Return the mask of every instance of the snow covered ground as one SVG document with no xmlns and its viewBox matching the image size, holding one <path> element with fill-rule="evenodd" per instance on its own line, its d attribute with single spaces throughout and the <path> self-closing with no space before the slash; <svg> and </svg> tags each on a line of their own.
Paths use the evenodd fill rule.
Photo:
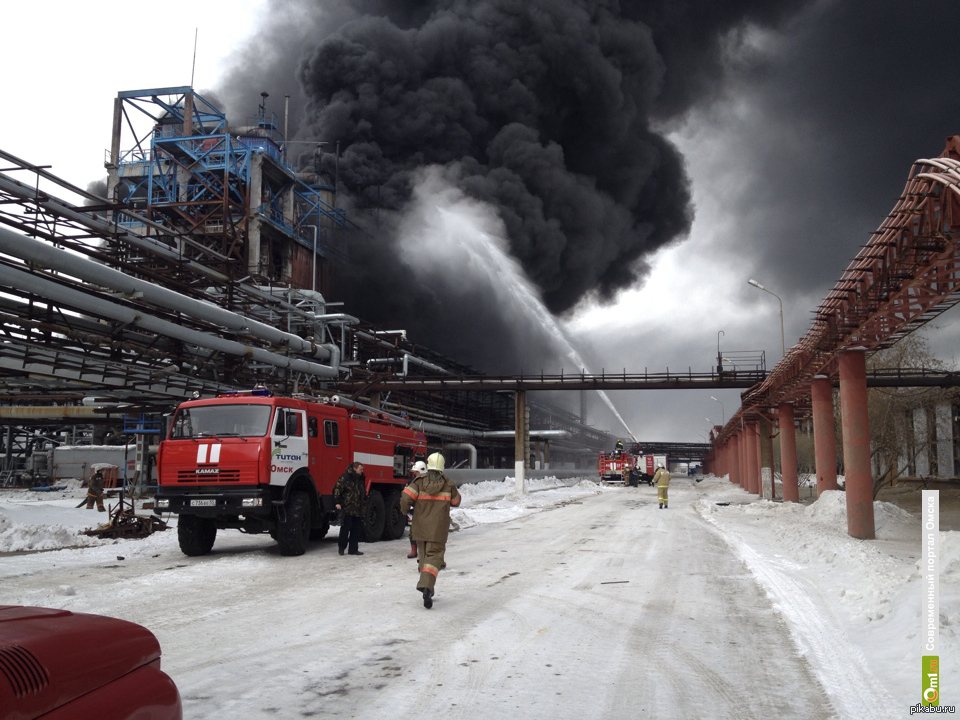
<svg viewBox="0 0 960 720">
<path fill-rule="evenodd" d="M 209 556 L 189 559 L 179 552 L 174 529 L 140 540 L 106 541 L 77 534 L 105 516 L 75 507 L 84 494 L 74 482 L 61 492 L 0 491 L 0 604 L 35 605 L 111 615 L 143 624 L 157 635 L 163 650 L 163 666 L 180 687 L 186 718 L 214 717 L 229 712 L 240 718 L 315 717 L 405 717 L 427 713 L 456 718 L 560 718 L 713 717 L 904 718 L 920 700 L 921 616 L 921 519 L 889 503 L 875 503 L 877 540 L 859 541 L 846 534 L 845 494 L 831 491 L 807 506 L 759 500 L 724 479 L 709 476 L 699 483 L 677 476 L 670 487 L 670 510 L 658 510 L 655 488 L 606 487 L 585 481 L 530 480 L 522 497 L 511 480 L 462 486 L 463 506 L 452 513 L 459 530 L 452 534 L 434 608 L 425 611 L 415 590 L 415 561 L 406 559 L 407 542 L 363 544 L 364 557 L 337 556 L 334 529 L 300 558 L 281 557 L 269 537 L 221 531 Z M 941 705 L 960 704 L 960 532 L 940 532 L 940 611 Z"/>
</svg>

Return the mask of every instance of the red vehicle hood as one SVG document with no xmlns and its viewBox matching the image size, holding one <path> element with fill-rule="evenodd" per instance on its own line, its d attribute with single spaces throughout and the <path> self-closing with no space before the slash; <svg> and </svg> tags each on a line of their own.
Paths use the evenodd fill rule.
<svg viewBox="0 0 960 720">
<path fill-rule="evenodd" d="M 154 635 L 138 624 L 114 618 L 45 608 L 13 606 L 0 606 L 0 707 L 4 718 L 34 718 L 116 680 L 145 665 L 160 662 L 160 646 Z"/>
</svg>

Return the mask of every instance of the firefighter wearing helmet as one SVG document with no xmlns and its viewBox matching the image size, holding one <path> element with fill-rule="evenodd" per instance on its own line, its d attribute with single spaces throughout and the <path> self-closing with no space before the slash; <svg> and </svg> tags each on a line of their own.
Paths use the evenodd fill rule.
<svg viewBox="0 0 960 720">
<path fill-rule="evenodd" d="M 668 470 L 661 464 L 657 469 L 653 477 L 653 482 L 657 484 L 659 508 L 666 509 L 668 504 L 668 487 L 670 482 L 671 476 Z"/>
<path fill-rule="evenodd" d="M 427 467 L 425 461 L 419 460 L 413 464 L 411 471 L 411 482 L 427 473 Z M 410 550 L 407 556 L 409 558 L 418 558 L 417 544 L 413 537 L 413 532 L 411 526 L 410 535 Z M 407 519 L 408 525 L 412 525 L 413 513 L 413 508 L 407 514 Z"/>
<path fill-rule="evenodd" d="M 454 483 L 443 473 L 445 461 L 441 453 L 434 453 L 427 457 L 426 474 L 416 478 L 404 489 L 401 499 L 401 509 L 406 513 L 415 505 L 415 511 L 411 528 L 411 538 L 417 544 L 419 576 L 416 589 L 422 594 L 424 608 L 431 608 L 438 574 L 444 563 L 445 548 L 450 526 L 450 508 L 460 506 L 461 496 Z"/>
</svg>

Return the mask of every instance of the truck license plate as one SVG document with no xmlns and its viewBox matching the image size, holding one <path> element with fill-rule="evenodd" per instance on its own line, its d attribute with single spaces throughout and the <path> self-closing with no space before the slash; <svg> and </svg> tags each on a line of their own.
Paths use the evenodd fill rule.
<svg viewBox="0 0 960 720">
<path fill-rule="evenodd" d="M 191 507 L 199 507 L 216 506 L 216 499 L 193 499 L 189 502 Z"/>
</svg>

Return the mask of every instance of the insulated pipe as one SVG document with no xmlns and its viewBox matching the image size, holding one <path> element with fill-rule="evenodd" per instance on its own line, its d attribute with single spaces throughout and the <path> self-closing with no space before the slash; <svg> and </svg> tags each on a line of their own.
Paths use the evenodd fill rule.
<svg viewBox="0 0 960 720">
<path fill-rule="evenodd" d="M 183 327 L 171 322 L 142 314 L 141 312 L 53 282 L 32 274 L 0 264 L 0 283 L 34 292 L 52 301 L 65 304 L 164 336 L 178 339 L 186 343 L 239 356 L 243 356 L 278 367 L 325 377 L 335 377 L 339 374 L 337 368 L 299 359 L 286 357 L 272 352 Z"/>
<path fill-rule="evenodd" d="M 528 433 L 529 437 L 550 438 L 567 438 L 571 436 L 571 432 L 567 430 L 547 429 L 541 430 L 531 429 Z M 502 431 L 482 431 L 476 434 L 485 439 L 500 438 L 511 438 L 515 436 L 515 431 L 504 430 Z"/>
<path fill-rule="evenodd" d="M 407 427 L 411 426 L 410 419 L 388 413 L 368 405 L 363 404 L 337 395 L 326 398 L 321 398 L 322 403 L 336 405 L 348 409 L 360 410 L 376 414 L 376 415 L 388 418 L 400 425 Z"/>
<path fill-rule="evenodd" d="M 402 366 L 401 376 L 407 376 L 409 371 L 409 363 L 413 363 L 451 376 L 451 372 L 443 368 L 413 356 L 408 353 L 404 353 L 402 360 Z M 365 361 L 368 366 L 379 364 L 395 364 L 400 361 L 400 358 L 376 358 Z"/>
<path fill-rule="evenodd" d="M 247 332 L 267 342 L 288 347 L 297 352 L 326 360 L 330 358 L 329 347 L 323 348 L 294 334 L 282 331 L 259 321 L 250 319 L 206 301 L 190 298 L 158 285 L 137 279 L 101 264 L 79 256 L 70 254 L 0 227 L 0 252 L 62 272 L 69 276 L 115 290 L 125 295 L 136 295 L 146 301 L 205 321 L 212 322 L 235 332 Z"/>
<path fill-rule="evenodd" d="M 477 465 L 477 450 L 474 444 L 466 443 L 446 443 L 443 448 L 460 449 L 464 449 L 468 450 L 469 456 L 469 469 L 476 469 Z"/>
</svg>

